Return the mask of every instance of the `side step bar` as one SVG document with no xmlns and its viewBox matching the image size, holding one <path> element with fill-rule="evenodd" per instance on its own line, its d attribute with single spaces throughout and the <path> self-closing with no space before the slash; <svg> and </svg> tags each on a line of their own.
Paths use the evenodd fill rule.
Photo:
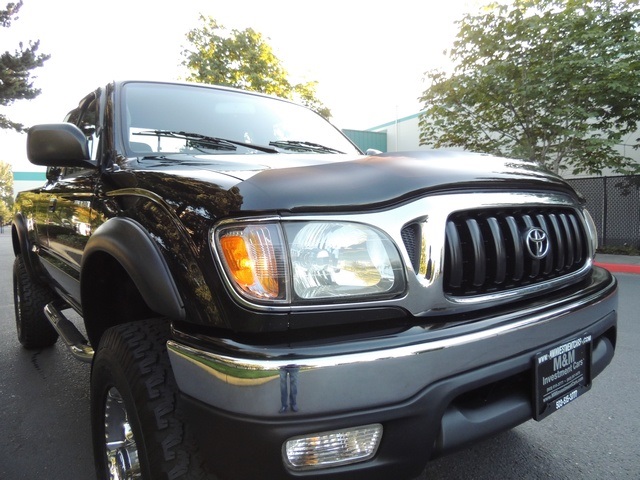
<svg viewBox="0 0 640 480">
<path fill-rule="evenodd" d="M 88 341 L 73 323 L 65 317 L 61 310 L 55 302 L 51 302 L 44 307 L 44 314 L 68 347 L 72 355 L 78 360 L 89 363 L 93 360 L 94 352 Z"/>
</svg>

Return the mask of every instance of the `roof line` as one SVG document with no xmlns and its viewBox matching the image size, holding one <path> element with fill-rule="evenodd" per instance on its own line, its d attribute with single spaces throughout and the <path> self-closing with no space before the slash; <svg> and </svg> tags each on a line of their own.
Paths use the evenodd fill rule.
<svg viewBox="0 0 640 480">
<path fill-rule="evenodd" d="M 419 112 L 414 114 L 398 119 L 373 127 L 367 128 L 366 131 L 373 131 L 375 130 L 384 128 L 395 125 L 397 123 L 398 123 L 410 120 L 414 118 L 418 117 L 424 113 L 425 112 Z"/>
</svg>

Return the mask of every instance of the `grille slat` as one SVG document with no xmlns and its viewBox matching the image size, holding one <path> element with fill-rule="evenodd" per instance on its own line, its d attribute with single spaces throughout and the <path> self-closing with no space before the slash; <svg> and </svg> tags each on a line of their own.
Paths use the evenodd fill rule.
<svg viewBox="0 0 640 480">
<path fill-rule="evenodd" d="M 479 287 L 484 284 L 486 276 L 486 258 L 484 244 L 484 240 L 477 221 L 474 219 L 468 219 L 466 222 L 473 250 L 473 285 Z"/>
<path fill-rule="evenodd" d="M 563 238 L 558 220 L 556 214 L 550 214 L 549 218 L 551 225 L 551 231 L 548 233 L 551 234 L 552 245 L 555 247 L 554 250 L 556 252 L 555 261 L 555 271 L 560 272 L 565 264 L 565 247 Z"/>
<path fill-rule="evenodd" d="M 580 234 L 580 230 L 579 226 L 578 221 L 575 215 L 570 215 L 569 218 L 571 222 L 572 229 L 576 243 L 575 247 L 575 251 L 578 257 L 575 260 L 576 263 L 581 263 L 583 259 L 582 255 L 584 246 L 583 245 L 582 235 Z"/>
<path fill-rule="evenodd" d="M 521 280 L 524 274 L 524 255 L 523 248 L 519 233 L 518 227 L 515 218 L 512 216 L 507 216 L 506 219 L 508 230 L 508 237 L 512 251 L 511 260 L 513 268 L 512 275 L 512 280 L 518 282 Z"/>
<path fill-rule="evenodd" d="M 463 272 L 462 267 L 463 261 L 461 244 L 457 228 L 452 222 L 447 224 L 446 233 L 448 250 L 447 251 L 447 257 L 451 259 L 446 274 L 449 280 L 450 285 L 454 288 L 459 288 L 462 286 Z"/>
<path fill-rule="evenodd" d="M 573 264 L 574 260 L 574 240 L 572 230 L 565 214 L 560 214 L 560 219 L 562 223 L 563 230 L 566 236 L 567 245 L 566 252 L 566 262 L 565 266 L 569 267 Z"/>
<path fill-rule="evenodd" d="M 454 296 L 470 296 L 518 288 L 547 281 L 579 270 L 588 257 L 586 235 L 576 212 L 570 208 L 550 207 L 538 207 L 523 209 L 515 208 L 490 211 L 467 211 L 453 213 L 447 220 L 444 279 L 444 289 L 446 294 Z M 548 251 L 544 257 L 541 253 L 545 244 L 544 236 L 548 242 Z M 536 238 L 541 235 L 543 239 Z"/>
<path fill-rule="evenodd" d="M 493 242 L 494 252 L 494 269 L 495 267 L 494 283 L 499 285 L 505 282 L 507 268 L 506 257 L 507 259 L 504 241 L 498 221 L 495 217 L 488 217 L 487 221 Z"/>
</svg>

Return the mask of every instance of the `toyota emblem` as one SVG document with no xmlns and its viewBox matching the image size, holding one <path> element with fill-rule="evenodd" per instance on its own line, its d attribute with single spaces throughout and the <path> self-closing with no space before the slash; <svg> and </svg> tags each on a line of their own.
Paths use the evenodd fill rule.
<svg viewBox="0 0 640 480">
<path fill-rule="evenodd" d="M 525 234 L 525 243 L 527 250 L 532 258 L 540 260 L 546 257 L 550 248 L 548 236 L 545 231 L 537 227 L 531 227 Z"/>
</svg>

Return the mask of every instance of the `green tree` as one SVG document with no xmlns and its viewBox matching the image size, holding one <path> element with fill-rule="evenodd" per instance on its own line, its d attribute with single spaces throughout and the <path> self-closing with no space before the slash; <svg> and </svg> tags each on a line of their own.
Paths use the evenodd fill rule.
<svg viewBox="0 0 640 480">
<path fill-rule="evenodd" d="M 6 107 L 11 105 L 14 101 L 24 99 L 32 99 L 40 94 L 40 89 L 34 88 L 31 75 L 32 70 L 43 65 L 50 55 L 38 54 L 39 41 L 29 41 L 29 45 L 26 49 L 21 41 L 18 49 L 13 53 L 6 51 L 0 55 L 0 106 Z M 8 3 L 5 10 L 0 10 L 0 26 L 9 28 L 23 4 L 22 0 L 16 3 Z M 0 113 L 0 129 L 13 129 L 21 132 L 24 128 L 22 124 L 11 121 L 6 115 Z"/>
<path fill-rule="evenodd" d="M 250 28 L 242 30 L 228 30 L 211 17 L 200 16 L 201 25 L 189 31 L 186 36 L 189 44 L 182 52 L 183 59 L 182 64 L 189 70 L 188 81 L 234 87 L 277 96 L 298 101 L 308 106 L 327 118 L 331 117 L 330 110 L 317 99 L 315 92 L 317 82 L 310 82 L 295 84 L 291 83 L 287 72 L 267 42 L 260 33 Z"/>
<path fill-rule="evenodd" d="M 448 54 L 454 66 L 450 74 L 436 69 L 425 74 L 430 85 L 421 98 L 425 107 L 420 122 L 420 144 L 438 147 L 458 147 L 481 152 L 534 160 L 556 172 L 567 170 L 574 173 L 600 174 L 605 167 L 621 173 L 638 172 L 639 166 L 613 148 L 637 130 L 640 112 L 640 0 L 514 0 L 508 4 L 493 3 L 475 15 L 467 14 L 459 22 L 459 33 Z"/>
<path fill-rule="evenodd" d="M 0 216 L 3 224 L 8 222 L 12 217 L 11 213 L 13 208 L 14 199 L 13 184 L 13 174 L 11 165 L 5 162 L 0 161 Z"/>
</svg>

